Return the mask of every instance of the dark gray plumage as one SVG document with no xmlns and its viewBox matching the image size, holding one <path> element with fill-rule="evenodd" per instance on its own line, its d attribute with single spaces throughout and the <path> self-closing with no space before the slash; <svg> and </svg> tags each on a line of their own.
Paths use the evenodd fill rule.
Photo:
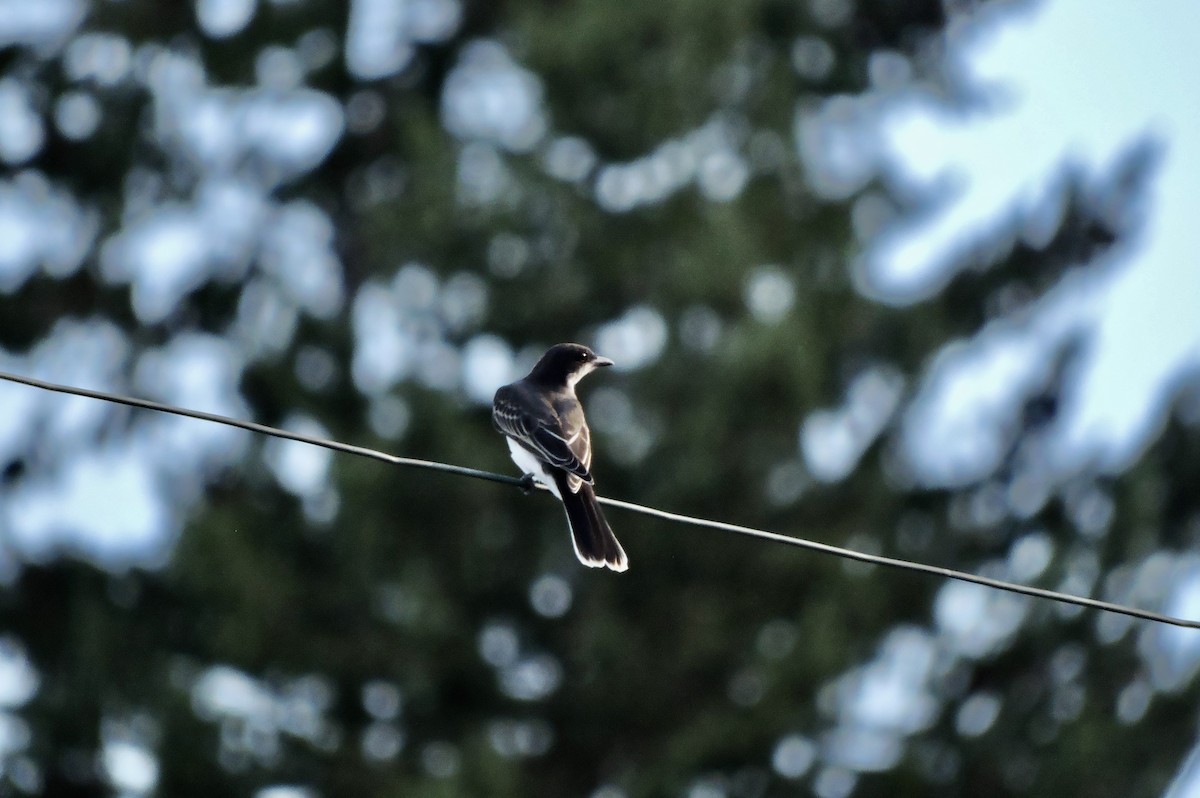
<svg viewBox="0 0 1200 798">
<path fill-rule="evenodd" d="M 575 384 L 595 368 L 612 365 L 612 361 L 579 344 L 558 344 L 548 350 L 525 378 L 500 388 L 493 399 L 493 424 L 506 438 L 514 462 L 550 490 L 564 504 L 577 556 L 585 565 L 623 571 L 628 567 L 627 557 L 604 517 L 593 491 L 594 481 L 590 471 L 592 456 L 590 433 L 582 407 L 575 393 Z"/>
</svg>

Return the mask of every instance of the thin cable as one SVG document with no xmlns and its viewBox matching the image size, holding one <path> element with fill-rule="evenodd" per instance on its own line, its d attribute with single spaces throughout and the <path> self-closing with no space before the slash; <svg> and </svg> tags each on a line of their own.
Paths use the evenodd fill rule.
<svg viewBox="0 0 1200 798">
<path fill-rule="evenodd" d="M 995 579 L 946 568 L 861 552 L 748 527 L 684 515 L 610 498 L 598 497 L 598 501 L 605 505 L 674 522 L 724 531 L 802 548 L 860 562 L 939 576 L 1023 595 L 1105 611 L 1154 622 L 1200 630 L 1200 621 L 1185 619 L 1105 601 Z M 527 480 L 487 471 L 432 461 L 394 456 L 379 451 L 283 430 L 255 423 L 137 398 L 57 384 L 0 371 L 0 379 L 55 392 L 75 395 L 193 418 L 373 459 L 391 464 L 432 470 L 510 485 L 528 490 L 531 486 Z"/>
<path fill-rule="evenodd" d="M 391 455 L 379 451 L 271 427 L 264 425 L 200 411 L 182 408 L 149 400 L 52 383 L 29 377 L 0 372 L 1 379 L 50 391 L 81 396 L 139 408 L 159 411 L 221 424 L 271 436 L 300 442 L 332 450 L 365 457 L 396 465 L 422 468 L 522 487 L 528 487 L 527 483 L 519 478 L 456 465 Z"/>
<path fill-rule="evenodd" d="M 1117 613 L 1141 619 L 1189 628 L 1200 628 L 1200 621 L 1189 620 L 1109 602 L 995 579 L 946 568 L 861 552 L 739 525 L 687 516 L 613 499 L 598 497 L 599 503 L 676 522 L 731 532 L 777 543 L 781 543 L 871 564 L 931 574 L 1019 594 Z"/>
</svg>

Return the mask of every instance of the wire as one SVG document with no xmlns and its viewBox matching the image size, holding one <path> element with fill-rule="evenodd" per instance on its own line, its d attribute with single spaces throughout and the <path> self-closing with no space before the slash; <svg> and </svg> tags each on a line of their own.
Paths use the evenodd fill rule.
<svg viewBox="0 0 1200 798">
<path fill-rule="evenodd" d="M 684 515 L 606 497 L 597 498 L 604 505 L 673 522 L 714 529 L 805 549 L 870 564 L 934 575 L 1027 596 L 1110 612 L 1144 620 L 1200 630 L 1200 621 L 1185 619 L 1119 604 L 1020 584 L 941 567 L 857 551 L 749 527 Z M 390 464 L 431 470 L 511 485 L 527 491 L 535 485 L 526 479 L 466 467 L 419 459 L 394 456 L 375 450 L 279 429 L 260 424 L 142 399 L 48 382 L 29 377 L 0 372 L 0 379 L 41 389 L 193 418 L 378 460 Z"/>
<path fill-rule="evenodd" d="M 1131 617 L 1189 628 L 1200 629 L 1200 621 L 1189 620 L 1110 602 L 1004 581 L 947 568 L 862 552 L 739 525 L 687 516 L 618 500 L 598 497 L 599 501 L 604 504 L 676 522 L 711 528 L 798 547 L 870 564 L 935 575 L 1033 597 L 1046 599 L 1126 615 Z"/>
<path fill-rule="evenodd" d="M 422 468 L 528 488 L 528 483 L 522 479 L 486 471 L 432 461 L 394 456 L 375 450 L 275 428 L 269 426 L 139 398 L 125 396 L 48 382 L 29 377 L 0 372 L 0 379 L 55 392 L 75 395 L 140 408 L 164 412 L 225 425 L 275 437 L 304 443 L 332 450 L 365 457 L 396 465 Z"/>
</svg>

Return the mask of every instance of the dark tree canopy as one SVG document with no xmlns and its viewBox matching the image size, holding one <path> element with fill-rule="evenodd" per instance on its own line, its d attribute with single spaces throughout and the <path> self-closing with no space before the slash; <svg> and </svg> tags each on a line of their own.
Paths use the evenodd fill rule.
<svg viewBox="0 0 1200 798">
<path fill-rule="evenodd" d="M 933 201 L 899 192 L 853 138 L 859 99 L 922 83 L 960 100 L 937 55 L 956 29 L 940 0 L 664 0 L 660 2 L 389 0 L 49 0 L 0 3 L 0 225 L 0 370 L 130 393 L 410 456 L 514 473 L 486 406 L 495 387 L 523 374 L 548 344 L 579 339 L 619 363 L 584 383 L 599 494 L 840 545 L 1163 609 L 1173 585 L 1196 571 L 1200 429 L 1186 385 L 1164 431 L 1129 468 L 1048 473 L 1040 464 L 1086 341 L 1068 336 L 997 414 L 996 453 L 933 481 L 904 452 L 937 371 L 968 342 L 1020 325 L 1129 234 L 1122 208 L 1154 175 L 1154 153 L 1138 149 L 1104 185 L 1067 173 L 1054 223 L 1038 237 L 1016 211 L 974 245 L 921 302 L 881 302 L 854 267 L 878 230 Z M 368 460 L 0 383 L 0 565 L 0 794 L 80 795 L 736 797 L 954 795 L 1158 796 L 1191 750 L 1195 725 L 1194 642 L 1145 625 L 609 510 L 631 562 L 628 573 L 592 572 L 575 562 L 561 510 L 543 495 Z M 825 174 L 805 148 L 849 160 Z"/>
</svg>

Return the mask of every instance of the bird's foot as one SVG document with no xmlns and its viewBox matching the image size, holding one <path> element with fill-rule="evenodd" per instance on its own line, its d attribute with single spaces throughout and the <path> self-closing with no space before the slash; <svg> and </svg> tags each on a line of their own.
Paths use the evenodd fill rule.
<svg viewBox="0 0 1200 798">
<path fill-rule="evenodd" d="M 527 496 L 532 494 L 536 489 L 535 477 L 533 473 L 526 473 L 521 478 L 519 486 L 523 494 Z"/>
</svg>

